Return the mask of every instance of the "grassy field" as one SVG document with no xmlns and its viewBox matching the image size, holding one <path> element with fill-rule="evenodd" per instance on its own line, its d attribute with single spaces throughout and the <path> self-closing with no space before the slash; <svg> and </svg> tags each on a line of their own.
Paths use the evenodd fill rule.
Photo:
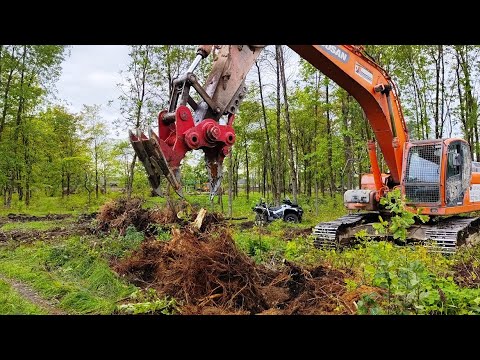
<svg viewBox="0 0 480 360">
<path fill-rule="evenodd" d="M 86 237 L 72 237 L 61 240 L 57 243 L 38 242 L 12 247 L 4 247 L 0 249 L 0 274 L 8 278 L 17 279 L 29 285 L 46 299 L 58 301 L 58 307 L 68 313 L 73 314 L 82 314 L 95 313 L 99 314 L 112 313 L 118 301 L 125 298 L 135 291 L 134 287 L 118 278 L 111 270 L 106 260 L 92 246 L 93 239 Z"/>
<path fill-rule="evenodd" d="M 25 299 L 16 292 L 11 286 L 11 285 L 3 280 L 0 280 L 0 314 L 5 315 L 17 315 L 21 314 L 28 315 L 44 315 L 48 313 L 41 308 Z"/>
<path fill-rule="evenodd" d="M 461 249 L 456 255 L 450 257 L 428 253 L 421 247 L 403 247 L 384 242 L 369 242 L 340 252 L 314 249 L 310 229 L 319 222 L 334 219 L 345 214 L 340 197 L 322 199 L 317 209 L 312 199 L 300 198 L 299 203 L 305 210 L 304 221 L 298 225 L 276 221 L 263 228 L 255 226 L 241 227 L 242 223 L 251 222 L 254 218 L 252 208 L 260 198 L 260 194 L 252 194 L 248 200 L 242 193 L 233 203 L 233 217 L 247 217 L 240 221 L 230 220 L 231 232 L 237 246 L 258 264 L 276 266 L 285 260 L 308 266 L 324 264 L 348 274 L 345 282 L 349 291 L 380 288 L 381 298 L 368 293 L 357 304 L 357 314 L 480 314 L 480 267 L 480 246 Z M 169 314 L 177 312 L 175 299 L 160 297 L 153 291 L 141 289 L 116 274 L 112 269 L 112 263 L 128 255 L 144 241 L 144 234 L 132 227 L 122 236 L 115 232 L 104 235 L 80 234 L 42 240 L 32 238 L 28 241 L 17 242 L 12 240 L 0 242 L 0 314 L 44 314 L 52 312 L 26 298 L 11 285 L 11 281 L 23 283 L 64 314 L 159 313 Z M 0 217 L 0 233 L 54 231 L 58 228 L 75 226 L 77 215 L 98 210 L 98 206 L 110 198 L 104 197 L 91 204 L 73 194 L 69 199 L 47 198 L 27 208 L 2 209 Z M 4 216 L 10 213 L 21 213 L 40 216 L 50 214 L 70 214 L 73 216 L 60 220 L 11 221 Z M 213 210 L 207 194 L 187 195 L 188 202 Z M 165 207 L 165 199 L 146 197 L 144 207 Z M 161 232 L 155 237 L 163 241 L 170 239 L 170 232 Z M 223 212 L 228 212 L 228 198 L 224 196 Z M 221 206 L 215 201 L 213 211 L 221 211 Z"/>
</svg>

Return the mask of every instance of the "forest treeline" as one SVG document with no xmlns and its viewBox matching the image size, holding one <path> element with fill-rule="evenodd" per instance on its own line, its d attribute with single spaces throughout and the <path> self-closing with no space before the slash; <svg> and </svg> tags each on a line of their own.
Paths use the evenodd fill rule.
<svg viewBox="0 0 480 360">
<path fill-rule="evenodd" d="M 70 47 L 54 45 L 0 45 L 0 192 L 4 206 L 9 207 L 13 198 L 28 205 L 33 197 L 52 196 L 68 196 L 73 193 L 82 193 L 91 198 L 116 187 L 129 194 L 148 191 L 149 187 L 143 167 L 137 160 L 127 138 L 127 128 L 144 130 L 155 125 L 158 112 L 166 107 L 171 93 L 170 81 L 186 70 L 195 56 L 196 45 L 137 45 L 129 47 L 129 61 L 122 72 L 122 83 L 117 85 L 122 94 L 118 99 L 122 116 L 110 125 L 101 116 L 101 108 L 108 108 L 108 104 L 85 104 L 80 112 L 74 114 L 55 97 L 55 84 L 61 75 L 62 63 L 69 57 Z M 225 161 L 224 192 L 230 189 L 234 197 L 240 191 L 260 190 L 265 197 L 278 201 L 285 195 L 328 196 L 358 186 L 361 174 L 370 171 L 366 145 L 373 135 L 361 108 L 353 97 L 285 46 L 267 46 L 247 77 L 248 93 L 235 120 L 236 142 L 230 156 Z M 411 139 L 424 139 L 459 136 L 471 143 L 473 159 L 480 160 L 478 113 L 479 45 L 369 45 L 364 48 L 390 75 L 397 85 Z M 184 183 L 191 188 L 201 188 L 207 179 L 203 159 L 184 161 L 182 175 Z M 211 64 L 208 59 L 202 63 L 197 75 L 204 80 Z M 126 135 L 119 139 L 113 136 L 114 129 Z M 382 170 L 387 170 L 382 160 Z"/>
</svg>

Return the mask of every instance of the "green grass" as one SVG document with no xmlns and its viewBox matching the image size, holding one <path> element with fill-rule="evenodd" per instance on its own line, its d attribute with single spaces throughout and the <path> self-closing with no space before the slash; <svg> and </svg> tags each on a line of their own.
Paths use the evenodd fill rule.
<svg viewBox="0 0 480 360">
<path fill-rule="evenodd" d="M 47 231 L 56 228 L 61 228 L 73 222 L 75 220 L 70 218 L 60 220 L 42 221 L 20 222 L 12 222 L 4 224 L 0 229 L 2 231 L 21 230 L 25 231 L 30 230 Z"/>
<path fill-rule="evenodd" d="M 34 197 L 29 206 L 26 206 L 24 202 L 19 202 L 15 193 L 10 208 L 5 208 L 4 206 L 0 206 L 0 215 L 6 215 L 10 213 L 22 213 L 39 216 L 51 214 L 67 214 L 78 215 L 82 213 L 89 213 L 98 211 L 99 206 L 106 202 L 109 199 L 116 198 L 122 194 L 118 192 L 113 192 L 106 195 L 100 195 L 98 200 L 93 194 L 90 204 L 86 194 L 73 194 L 62 198 L 61 196 L 53 197 Z"/>
<path fill-rule="evenodd" d="M 0 280 L 0 315 L 16 315 L 20 314 L 37 315 L 43 315 L 48 313 L 36 305 L 28 301 L 19 295 L 9 284 L 2 280 Z"/>
<path fill-rule="evenodd" d="M 334 219 L 342 216 L 347 213 L 343 205 L 343 194 L 337 194 L 335 198 L 326 197 L 324 198 L 319 198 L 318 205 L 318 215 L 314 197 L 300 196 L 298 202 L 305 212 L 301 223 L 306 227 L 315 225 L 320 222 Z M 234 217 L 246 217 L 250 220 L 254 220 L 254 213 L 252 209 L 258 202 L 262 196 L 261 193 L 255 192 L 250 193 L 248 201 L 245 193 L 241 192 L 233 201 L 232 212 Z M 210 203 L 208 193 L 192 195 L 187 194 L 185 197 L 190 203 L 205 208 L 210 211 L 221 212 L 221 207 L 218 203 L 218 197 L 214 198 L 213 207 Z M 144 207 L 149 208 L 157 205 L 164 206 L 166 203 L 166 199 L 161 197 L 147 197 Z M 228 215 L 228 195 L 223 195 L 223 214 Z M 271 199 L 266 202 L 272 203 Z"/>
<path fill-rule="evenodd" d="M 114 312 L 118 301 L 127 297 L 137 289 L 132 285 L 127 283 L 114 274 L 107 262 L 101 255 L 99 250 L 95 250 L 90 243 L 91 239 L 76 236 L 67 239 L 61 243 L 53 244 L 38 242 L 13 248 L 4 247 L 0 251 L 0 273 L 7 277 L 18 279 L 27 283 L 46 299 L 59 299 L 59 307 L 71 314 L 109 314 Z"/>
</svg>

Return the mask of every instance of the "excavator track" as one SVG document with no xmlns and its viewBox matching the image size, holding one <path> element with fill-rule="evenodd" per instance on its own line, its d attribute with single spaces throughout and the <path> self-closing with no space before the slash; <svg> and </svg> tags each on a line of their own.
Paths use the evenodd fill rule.
<svg viewBox="0 0 480 360">
<path fill-rule="evenodd" d="M 466 244 L 472 244 L 480 240 L 480 217 L 465 217 L 456 216 L 440 219 L 436 223 L 418 224 L 411 226 L 408 230 L 407 244 L 420 244 L 426 247 L 428 252 L 435 252 L 445 254 L 452 254 L 456 252 L 459 246 Z M 337 249 L 351 245 L 356 242 L 355 235 L 359 230 L 365 230 L 367 235 L 372 239 L 379 239 L 372 226 L 373 222 L 378 222 L 378 213 L 374 212 L 345 215 L 333 221 L 324 222 L 320 223 L 313 228 L 312 235 L 315 237 L 313 242 L 315 247 L 321 249 Z"/>
<path fill-rule="evenodd" d="M 315 247 L 326 249 L 336 249 L 346 244 L 350 241 L 342 241 L 342 235 L 345 235 L 346 231 L 351 228 L 361 224 L 368 220 L 372 220 L 376 217 L 378 220 L 378 213 L 373 213 L 361 213 L 345 215 L 335 220 L 326 222 L 320 223 L 313 228 L 314 242 Z"/>
<path fill-rule="evenodd" d="M 425 230 L 425 240 L 423 245 L 427 248 L 429 252 L 438 252 L 446 254 L 450 254 L 455 253 L 458 247 L 462 245 L 474 242 L 479 234 L 480 217 L 469 218 L 454 216 L 456 217 L 447 218 L 434 225 L 421 225 Z"/>
</svg>

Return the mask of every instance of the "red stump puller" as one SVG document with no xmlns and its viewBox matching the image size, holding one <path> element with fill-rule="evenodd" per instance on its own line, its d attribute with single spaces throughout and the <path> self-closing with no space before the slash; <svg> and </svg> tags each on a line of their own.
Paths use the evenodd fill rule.
<svg viewBox="0 0 480 360">
<path fill-rule="evenodd" d="M 186 106 L 179 106 L 174 117 L 167 117 L 168 111 L 164 110 L 158 116 L 158 137 L 150 128 L 149 139 L 142 133 L 136 135 L 130 132 L 130 140 L 139 158 L 146 168 L 150 184 L 157 194 L 161 194 L 159 187 L 159 175 L 164 174 L 179 195 L 183 196 L 180 180 L 180 165 L 187 152 L 192 150 L 203 149 L 213 182 L 211 186 L 211 192 L 215 194 L 221 182 L 221 164 L 235 142 L 235 131 L 231 125 L 234 118 L 233 114 L 229 116 L 227 125 L 222 125 L 211 119 L 206 119 L 195 126 L 190 109 Z"/>
</svg>

